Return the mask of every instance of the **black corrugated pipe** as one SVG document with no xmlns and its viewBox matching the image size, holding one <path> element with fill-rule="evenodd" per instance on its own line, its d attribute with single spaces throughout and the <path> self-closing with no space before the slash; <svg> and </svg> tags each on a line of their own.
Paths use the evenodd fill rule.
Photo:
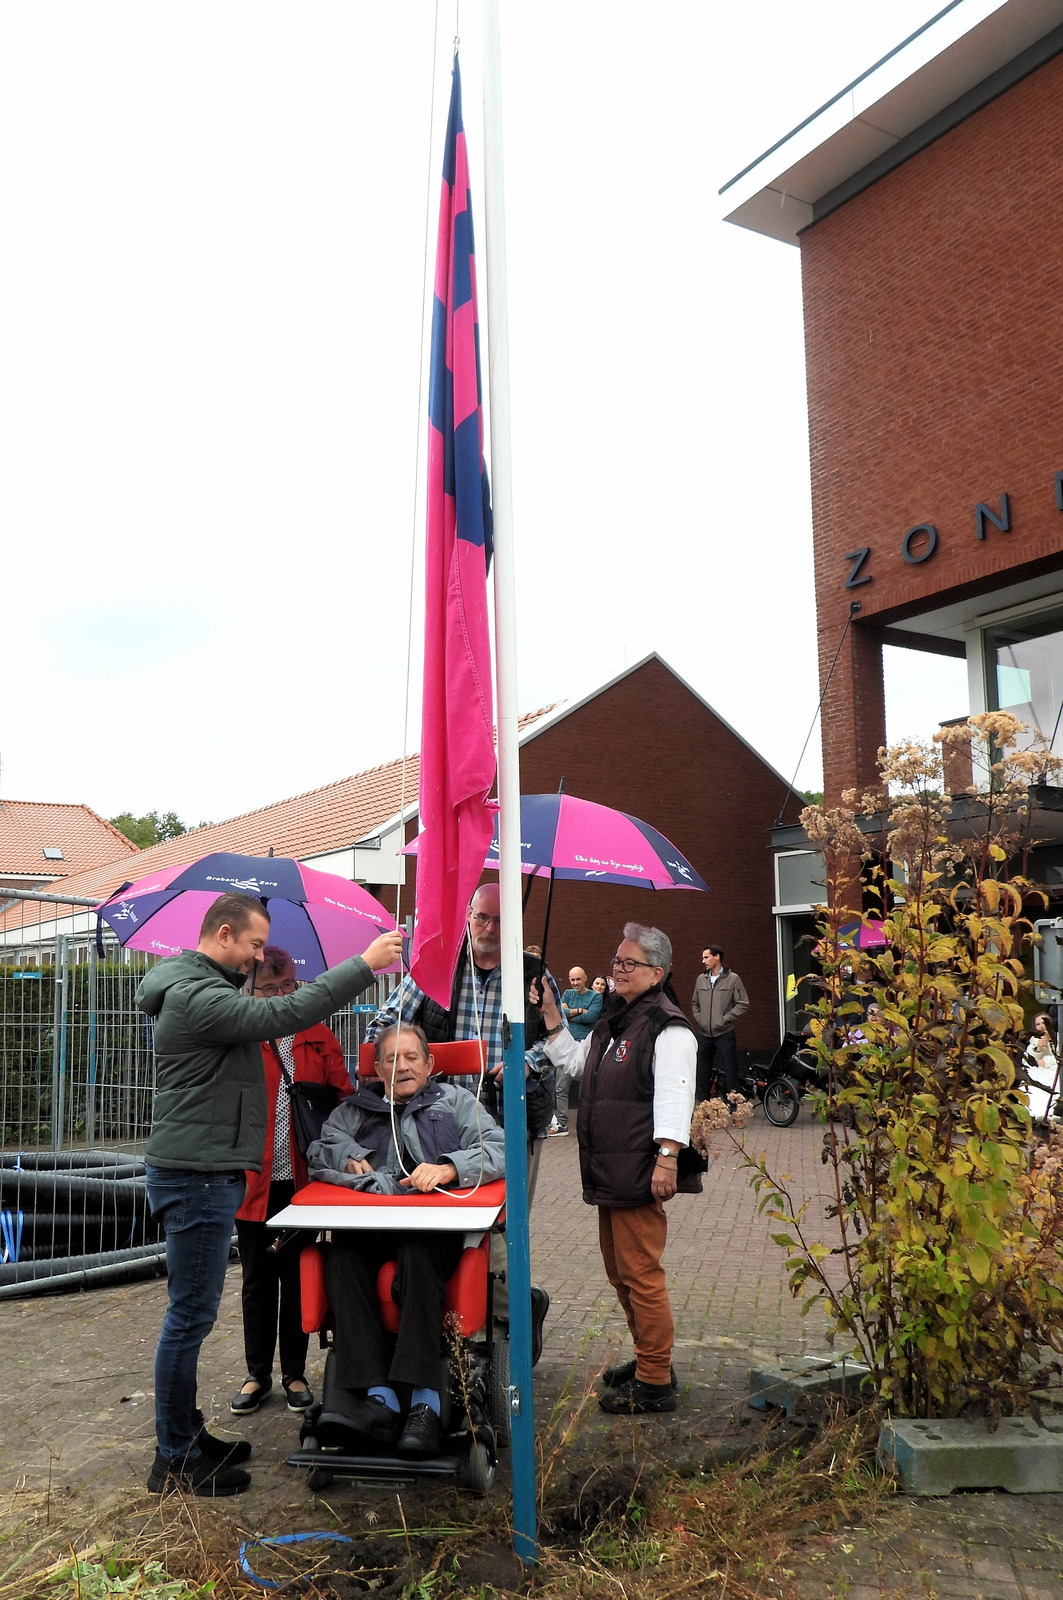
<svg viewBox="0 0 1063 1600">
<path fill-rule="evenodd" d="M 98 1168 L 112 1169 L 130 1168 L 130 1175 L 144 1175 L 145 1164 L 142 1158 L 116 1151 L 92 1150 L 91 1151 L 43 1152 L 38 1151 L 9 1153 L 0 1156 L 0 1169 L 20 1168 L 25 1171 L 91 1171 Z"/>
<path fill-rule="evenodd" d="M 23 1296 L 28 1294 L 86 1288 L 93 1284 L 119 1279 L 124 1276 L 161 1275 L 165 1267 L 165 1247 L 156 1244 L 87 1256 L 77 1256 L 13 1264 L 0 1264 L 0 1298 Z"/>
</svg>

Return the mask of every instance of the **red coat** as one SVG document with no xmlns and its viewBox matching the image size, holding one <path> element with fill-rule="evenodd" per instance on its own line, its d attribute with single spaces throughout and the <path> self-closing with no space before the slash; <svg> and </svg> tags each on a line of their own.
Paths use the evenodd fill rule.
<svg viewBox="0 0 1063 1600">
<path fill-rule="evenodd" d="M 292 1048 L 295 1080 L 333 1086 L 341 1100 L 351 1095 L 352 1086 L 339 1043 L 327 1026 L 318 1023 L 295 1035 Z M 273 1157 L 276 1103 L 281 1084 L 281 1069 L 271 1045 L 263 1042 L 262 1051 L 267 1100 L 267 1125 L 262 1172 L 247 1171 L 245 1200 L 236 1215 L 242 1220 L 266 1221 Z M 295 1184 L 298 1189 L 308 1181 L 306 1165 L 292 1134 L 290 1138 L 291 1160 Z"/>
</svg>

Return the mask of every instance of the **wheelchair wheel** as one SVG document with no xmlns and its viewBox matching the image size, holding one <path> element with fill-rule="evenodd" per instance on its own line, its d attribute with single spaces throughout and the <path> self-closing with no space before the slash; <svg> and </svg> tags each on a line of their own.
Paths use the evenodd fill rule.
<svg viewBox="0 0 1063 1600">
<path fill-rule="evenodd" d="M 315 1467 L 308 1470 L 307 1479 L 308 1488 L 315 1493 L 324 1491 L 330 1488 L 333 1482 L 333 1474 L 331 1470 L 320 1467 Z"/>
<path fill-rule="evenodd" d="M 458 1482 L 461 1487 L 478 1497 L 485 1497 L 494 1486 L 497 1466 L 491 1461 L 487 1445 L 474 1438 L 470 1442 L 469 1452 L 458 1473 Z"/>
<path fill-rule="evenodd" d="M 781 1076 L 768 1083 L 764 1091 L 763 1104 L 765 1115 L 774 1126 L 782 1128 L 791 1126 L 798 1116 L 800 1108 L 800 1092 L 796 1084 L 789 1077 Z"/>
<path fill-rule="evenodd" d="M 510 1347 L 508 1337 L 500 1337 L 494 1342 L 488 1383 L 489 1395 L 489 1416 L 499 1449 L 508 1449 L 511 1442 L 511 1408 L 508 1388 L 510 1381 Z"/>
</svg>

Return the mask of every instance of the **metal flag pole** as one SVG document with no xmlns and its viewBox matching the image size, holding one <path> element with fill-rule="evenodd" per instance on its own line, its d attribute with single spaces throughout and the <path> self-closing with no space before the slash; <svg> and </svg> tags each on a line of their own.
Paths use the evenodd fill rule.
<svg viewBox="0 0 1063 1600">
<path fill-rule="evenodd" d="M 496 674 L 499 864 L 504 1042 L 504 1101 L 506 1154 L 508 1278 L 510 1315 L 514 1548 L 522 1562 L 537 1561 L 534 1426 L 532 1403 L 530 1278 L 527 1172 L 527 1129 L 524 1061 L 525 1043 L 519 799 L 520 795 L 516 691 L 516 616 L 514 579 L 500 49 L 498 0 L 484 0 L 484 112 L 486 254 L 489 343 L 489 399 L 494 545 L 495 667 Z"/>
</svg>

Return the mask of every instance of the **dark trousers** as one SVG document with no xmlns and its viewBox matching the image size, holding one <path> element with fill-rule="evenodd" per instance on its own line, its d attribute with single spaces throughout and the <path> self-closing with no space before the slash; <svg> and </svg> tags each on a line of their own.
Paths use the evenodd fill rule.
<svg viewBox="0 0 1063 1600">
<path fill-rule="evenodd" d="M 435 1390 L 439 1389 L 443 1307 L 446 1282 L 456 1268 L 464 1247 L 464 1235 L 441 1233 L 374 1233 L 335 1230 L 326 1260 L 326 1284 L 336 1324 L 334 1344 L 336 1381 L 344 1389 L 363 1390 L 373 1386 L 399 1384 Z M 401 1308 L 400 1325 L 394 1348 L 379 1319 L 376 1285 L 379 1268 L 390 1259 L 398 1263 L 392 1295 Z"/>
<path fill-rule="evenodd" d="M 264 1223 L 237 1218 L 236 1225 L 242 1271 L 242 1301 L 245 1355 L 248 1375 L 262 1383 L 271 1377 L 279 1330 L 281 1376 L 285 1378 L 304 1378 L 309 1336 L 302 1330 L 300 1269 L 299 1264 L 304 1235 L 289 1239 L 279 1253 L 269 1249 L 278 1234 Z M 270 1183 L 266 1216 L 271 1216 L 290 1203 L 296 1187 L 292 1181 Z"/>
<path fill-rule="evenodd" d="M 714 1077 L 718 1080 L 717 1093 L 722 1096 L 738 1090 L 738 1076 L 735 1032 L 731 1030 L 714 1037 L 699 1034 L 696 1073 L 696 1104 L 709 1099 Z"/>
<path fill-rule="evenodd" d="M 153 1216 L 165 1229 L 168 1305 L 155 1357 L 156 1432 L 159 1451 L 169 1459 L 195 1459 L 200 1453 L 196 1441 L 204 1422 L 197 1406 L 197 1372 L 200 1347 L 215 1322 L 224 1286 L 235 1215 L 245 1196 L 245 1172 L 159 1168 L 149 1164 L 146 1168 L 147 1199 Z"/>
</svg>

